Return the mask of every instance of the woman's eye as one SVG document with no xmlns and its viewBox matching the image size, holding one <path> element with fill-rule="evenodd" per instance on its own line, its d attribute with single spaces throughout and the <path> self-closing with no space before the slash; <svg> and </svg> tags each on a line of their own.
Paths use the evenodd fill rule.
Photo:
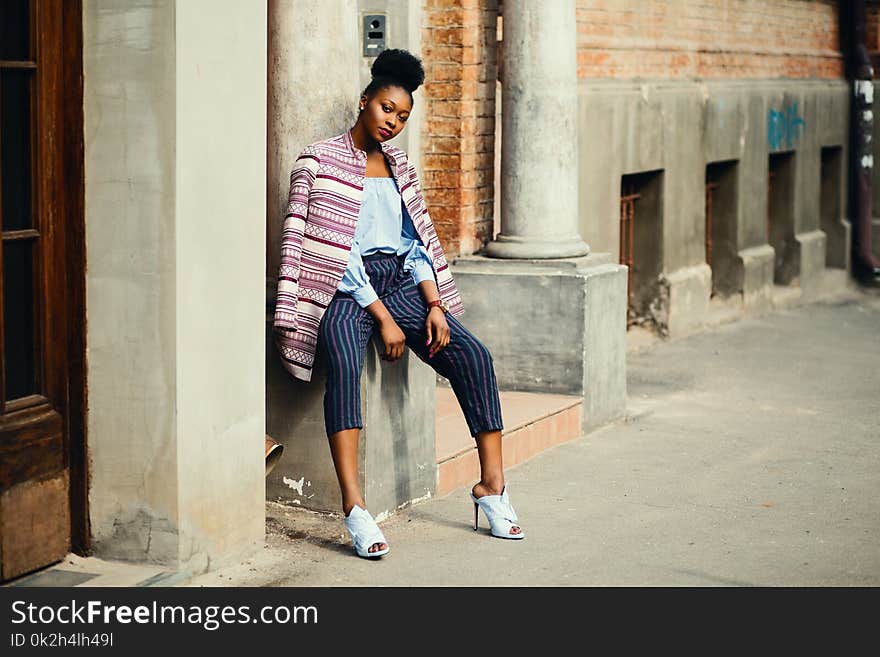
<svg viewBox="0 0 880 657">
<path fill-rule="evenodd" d="M 383 106 L 383 110 L 386 112 L 390 112 L 391 110 L 391 108 L 386 106 Z"/>
</svg>

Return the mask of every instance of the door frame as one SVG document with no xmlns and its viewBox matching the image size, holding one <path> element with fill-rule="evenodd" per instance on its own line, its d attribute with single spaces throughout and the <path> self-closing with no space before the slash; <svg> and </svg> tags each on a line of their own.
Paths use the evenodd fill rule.
<svg viewBox="0 0 880 657">
<path fill-rule="evenodd" d="M 68 368 L 68 434 L 70 477 L 71 550 L 84 556 L 91 552 L 88 495 L 88 469 L 85 412 L 87 400 L 86 369 L 85 297 L 86 283 L 85 275 L 86 249 L 84 193 L 83 28 L 82 0 L 65 0 L 63 4 L 61 58 L 62 105 L 60 115 L 63 132 L 62 152 L 66 170 L 61 185 L 63 224 L 66 229 L 65 261 L 67 266 Z"/>
</svg>

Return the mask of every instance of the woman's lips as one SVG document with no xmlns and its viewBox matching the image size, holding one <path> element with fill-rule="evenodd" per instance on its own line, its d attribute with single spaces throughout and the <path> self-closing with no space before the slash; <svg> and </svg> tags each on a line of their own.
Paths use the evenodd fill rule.
<svg viewBox="0 0 880 657">
<path fill-rule="evenodd" d="M 393 134 L 389 131 L 381 128 L 379 128 L 379 131 L 381 135 L 385 138 L 390 138 Z"/>
</svg>

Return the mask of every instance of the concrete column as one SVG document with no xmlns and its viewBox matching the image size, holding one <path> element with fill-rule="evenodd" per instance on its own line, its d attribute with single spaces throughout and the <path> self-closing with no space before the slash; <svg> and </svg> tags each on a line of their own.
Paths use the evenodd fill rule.
<svg viewBox="0 0 880 657">
<path fill-rule="evenodd" d="M 451 263 L 467 311 L 465 322 L 492 352 L 500 389 L 583 395 L 584 400 L 582 428 L 585 432 L 621 416 L 626 408 L 626 267 L 615 263 L 610 253 L 592 253 L 578 231 L 578 111 L 574 0 L 556 0 L 544 3 L 503 0 L 501 191 L 501 232 L 487 245 L 486 254 L 458 257 Z"/>
<path fill-rule="evenodd" d="M 317 12 L 314 0 L 268 0 L 268 147 L 267 160 L 268 230 L 267 299 L 274 304 L 275 282 L 278 270 L 280 235 L 294 161 L 304 146 L 339 133 L 351 126 L 357 118 L 357 105 L 361 87 L 357 63 L 359 39 L 357 5 L 339 1 L 321 3 L 321 10 Z"/>
<path fill-rule="evenodd" d="M 398 0 L 339 0 L 317 3 L 312 0 L 269 0 L 268 181 L 268 234 L 267 309 L 265 333 L 267 367 L 266 390 L 267 433 L 286 447 L 265 485 L 268 500 L 323 511 L 340 511 L 341 497 L 324 426 L 323 401 L 327 375 L 320 343 L 311 382 L 298 381 L 283 369 L 271 333 L 281 227 L 289 188 L 289 175 L 298 154 L 307 144 L 337 135 L 355 124 L 359 95 L 370 79 L 369 67 L 375 59 L 361 56 L 362 13 L 384 13 L 388 16 L 389 48 L 406 48 L 418 54 L 417 39 L 421 22 L 419 5 Z M 396 363 L 383 362 L 378 355 L 384 348 L 377 334 L 368 345 L 361 381 L 362 430 L 359 443 L 359 469 L 361 489 L 369 509 L 377 519 L 394 512 L 398 507 L 432 495 L 436 489 L 436 453 L 434 439 L 436 374 L 409 351 Z M 413 124 L 394 142 L 417 161 L 418 116 Z M 417 99 L 413 117 L 421 109 Z"/>
<path fill-rule="evenodd" d="M 262 546 L 265 528 L 263 298 L 266 130 L 266 2 L 198 0 L 151 0 L 135 4 L 118 0 L 95 0 L 84 3 L 85 158 L 86 188 L 88 442 L 90 527 L 97 557 L 166 564 L 175 569 L 199 572 L 251 554 Z"/>
<path fill-rule="evenodd" d="M 505 0 L 503 4 L 503 66 L 502 97 L 503 109 L 501 179 L 501 232 L 487 246 L 487 255 L 502 258 L 561 258 L 588 255 L 590 248 L 578 233 L 577 93 L 575 0 L 567 0 L 539 3 L 522 0 Z"/>
</svg>

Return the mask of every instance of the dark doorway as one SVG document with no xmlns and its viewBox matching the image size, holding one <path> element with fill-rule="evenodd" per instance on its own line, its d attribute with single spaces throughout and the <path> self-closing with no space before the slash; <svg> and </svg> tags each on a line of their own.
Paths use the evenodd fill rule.
<svg viewBox="0 0 880 657">
<path fill-rule="evenodd" d="M 767 241 L 775 250 L 774 267 L 774 283 L 783 286 L 795 284 L 799 273 L 799 248 L 795 238 L 794 213 L 794 171 L 795 161 L 793 152 L 782 152 L 769 154 L 768 179 L 768 196 Z"/>
<path fill-rule="evenodd" d="M 660 295 L 660 278 L 663 260 L 663 235 L 662 204 L 663 170 L 623 175 L 621 179 L 620 206 L 620 229 L 619 262 L 628 266 L 628 297 L 627 328 L 634 325 L 647 325 L 661 333 L 665 333 L 665 302 Z"/>
</svg>

